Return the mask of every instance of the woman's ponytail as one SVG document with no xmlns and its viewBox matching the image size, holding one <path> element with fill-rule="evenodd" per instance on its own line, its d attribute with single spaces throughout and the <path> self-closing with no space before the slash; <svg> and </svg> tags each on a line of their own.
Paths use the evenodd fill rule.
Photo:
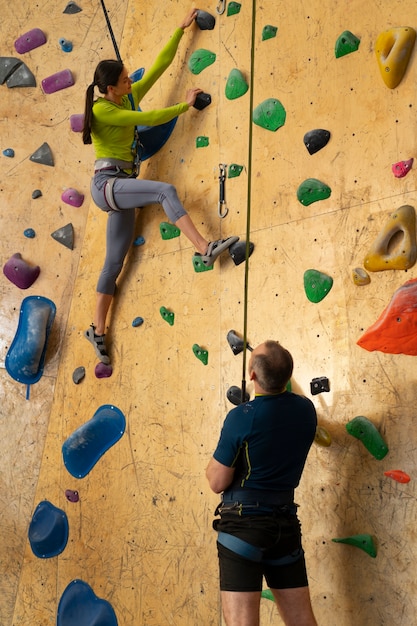
<svg viewBox="0 0 417 626">
<path fill-rule="evenodd" d="M 84 118 L 83 135 L 83 144 L 91 144 L 92 142 L 91 136 L 92 118 L 92 110 L 94 98 L 94 90 L 95 84 L 93 83 L 88 86 L 86 91 L 85 106 Z"/>
</svg>

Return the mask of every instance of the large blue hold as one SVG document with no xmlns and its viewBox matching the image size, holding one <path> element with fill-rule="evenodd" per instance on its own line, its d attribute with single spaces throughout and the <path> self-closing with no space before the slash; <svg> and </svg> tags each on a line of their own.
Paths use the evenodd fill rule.
<svg viewBox="0 0 417 626">
<path fill-rule="evenodd" d="M 56 507 L 46 500 L 39 503 L 34 513 L 29 527 L 28 534 L 29 541 L 33 552 L 38 558 L 49 558 L 59 555 L 65 548 L 68 540 L 69 528 L 67 516 L 64 511 Z"/>
<path fill-rule="evenodd" d="M 122 436 L 125 430 L 126 422 L 123 413 L 116 407 L 112 405 L 102 405 L 90 420 L 74 431 L 64 443 L 62 447 L 63 458 L 65 466 L 71 475 L 77 478 L 82 478 L 88 474 L 105 452 L 117 442 Z"/>
<path fill-rule="evenodd" d="M 56 306 L 51 300 L 40 296 L 28 296 L 22 301 L 17 331 L 12 343 L 6 355 L 5 363 L 6 369 L 10 376 L 17 381 L 29 385 L 37 383 L 42 376 L 48 339 L 55 316 Z"/>
<path fill-rule="evenodd" d="M 57 626 L 117 626 L 118 624 L 114 610 L 109 602 L 96 596 L 94 592 L 90 586 L 82 580 L 76 579 L 67 586 L 62 595 L 58 607 Z"/>
</svg>

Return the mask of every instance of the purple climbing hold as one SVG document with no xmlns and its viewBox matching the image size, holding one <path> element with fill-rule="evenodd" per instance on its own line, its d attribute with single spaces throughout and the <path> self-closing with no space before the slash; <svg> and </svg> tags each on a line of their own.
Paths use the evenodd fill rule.
<svg viewBox="0 0 417 626">
<path fill-rule="evenodd" d="M 100 362 L 96 365 L 95 370 L 95 376 L 100 379 L 103 378 L 108 378 L 112 376 L 113 370 L 111 365 L 109 364 L 105 364 L 101 362 Z"/>
<path fill-rule="evenodd" d="M 73 76 L 70 70 L 66 69 L 56 73 L 46 78 L 41 81 L 42 87 L 45 94 L 50 94 L 55 92 L 69 87 L 74 85 L 74 81 Z"/>
<path fill-rule="evenodd" d="M 4 275 L 14 284 L 21 289 L 28 289 L 36 280 L 40 273 L 40 266 L 31 266 L 25 261 L 23 259 L 21 253 L 15 253 L 6 263 L 3 268 Z"/>
<path fill-rule="evenodd" d="M 78 491 L 68 489 L 65 491 L 65 495 L 67 499 L 67 500 L 74 503 L 79 501 L 79 496 Z"/>
<path fill-rule="evenodd" d="M 15 41 L 14 45 L 17 52 L 21 54 L 28 52 L 46 43 L 46 37 L 43 31 L 38 28 L 34 28 L 21 36 Z"/>
<path fill-rule="evenodd" d="M 76 207 L 80 207 L 83 203 L 84 199 L 84 195 L 71 187 L 62 193 L 61 198 L 64 202 L 72 206 Z"/>
<path fill-rule="evenodd" d="M 84 124 L 84 114 L 74 114 L 70 116 L 70 126 L 72 131 L 75 132 L 82 132 Z"/>
</svg>

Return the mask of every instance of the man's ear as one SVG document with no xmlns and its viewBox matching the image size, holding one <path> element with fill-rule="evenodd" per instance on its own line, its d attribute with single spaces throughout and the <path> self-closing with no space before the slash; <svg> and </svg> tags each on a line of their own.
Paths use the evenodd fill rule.
<svg viewBox="0 0 417 626">
<path fill-rule="evenodd" d="M 256 380 L 256 374 L 254 370 L 251 370 L 249 373 L 249 377 L 251 381 Z"/>
</svg>

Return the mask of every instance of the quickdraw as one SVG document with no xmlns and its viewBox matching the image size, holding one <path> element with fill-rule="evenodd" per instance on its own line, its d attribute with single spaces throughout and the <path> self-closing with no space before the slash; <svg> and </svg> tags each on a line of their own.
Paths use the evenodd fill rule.
<svg viewBox="0 0 417 626">
<path fill-rule="evenodd" d="M 225 198 L 225 189 L 226 171 L 227 165 L 220 163 L 219 166 L 220 171 L 219 176 L 219 197 L 218 210 L 218 214 L 220 218 L 224 218 L 228 213 L 228 209 L 226 205 Z"/>
</svg>

